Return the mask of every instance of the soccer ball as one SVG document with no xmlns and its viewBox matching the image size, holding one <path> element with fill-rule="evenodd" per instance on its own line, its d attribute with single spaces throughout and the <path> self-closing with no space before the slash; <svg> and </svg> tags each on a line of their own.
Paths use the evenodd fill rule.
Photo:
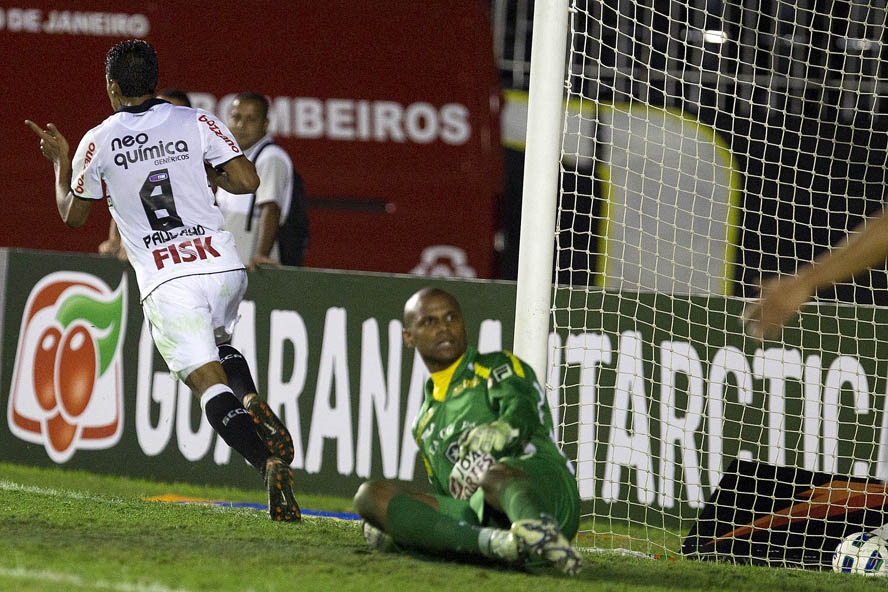
<svg viewBox="0 0 888 592">
<path fill-rule="evenodd" d="M 888 577 L 888 541 L 871 532 L 857 532 L 844 538 L 834 552 L 832 561 L 833 571 L 845 573 L 854 573 L 863 575 Z"/>
</svg>

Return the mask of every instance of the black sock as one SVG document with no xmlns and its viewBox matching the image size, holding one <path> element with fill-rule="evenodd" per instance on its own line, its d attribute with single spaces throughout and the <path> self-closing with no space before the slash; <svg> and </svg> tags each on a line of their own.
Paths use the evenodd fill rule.
<svg viewBox="0 0 888 592">
<path fill-rule="evenodd" d="M 271 455 L 265 444 L 258 436 L 252 417 L 229 389 L 225 386 L 220 384 L 209 388 L 203 395 L 201 401 L 206 415 L 212 427 L 228 445 L 239 453 L 252 465 L 261 471 L 264 471 L 266 461 Z"/>
<path fill-rule="evenodd" d="M 231 390 L 239 400 L 243 403 L 245 395 L 258 392 L 254 382 L 248 365 L 242 354 L 236 349 L 229 344 L 218 345 L 218 350 L 221 363 L 227 377 L 229 386 Z"/>
</svg>

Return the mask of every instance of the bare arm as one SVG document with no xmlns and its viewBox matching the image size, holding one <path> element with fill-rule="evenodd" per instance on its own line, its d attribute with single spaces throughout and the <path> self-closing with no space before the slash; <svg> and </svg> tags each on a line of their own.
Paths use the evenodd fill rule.
<svg viewBox="0 0 888 592">
<path fill-rule="evenodd" d="M 207 165 L 206 168 L 209 181 L 216 186 L 224 189 L 230 193 L 237 194 L 254 193 L 258 187 L 260 182 L 253 163 L 243 156 L 239 156 L 222 165 L 222 171 Z"/>
<path fill-rule="evenodd" d="M 258 265 L 277 265 L 280 263 L 269 256 L 271 250 L 277 239 L 278 231 L 280 224 L 280 208 L 278 204 L 274 202 L 269 202 L 260 205 L 260 216 L 257 229 L 258 235 L 257 239 L 256 250 L 250 260 L 248 267 L 253 270 Z"/>
<path fill-rule="evenodd" d="M 40 147 L 44 156 L 53 163 L 55 175 L 55 194 L 57 207 L 61 218 L 65 224 L 73 228 L 81 227 L 86 221 L 92 204 L 91 200 L 77 199 L 70 190 L 71 185 L 72 171 L 69 155 L 69 144 L 65 138 L 52 123 L 47 124 L 47 130 L 43 129 L 30 120 L 24 121 L 40 139 Z"/>
<path fill-rule="evenodd" d="M 760 298 L 745 311 L 744 315 L 748 330 L 752 336 L 760 339 L 778 335 L 782 326 L 795 315 L 799 308 L 820 290 L 851 278 L 885 260 L 888 255 L 888 215 L 884 211 L 869 218 L 851 234 L 831 250 L 821 253 L 812 264 L 801 268 L 796 275 L 768 279 L 762 284 Z"/>
<path fill-rule="evenodd" d="M 116 223 L 113 218 L 110 222 L 108 239 L 99 244 L 98 249 L 99 254 L 110 255 L 117 257 L 120 261 L 127 261 L 128 257 L 126 252 L 121 243 L 121 237 Z"/>
</svg>

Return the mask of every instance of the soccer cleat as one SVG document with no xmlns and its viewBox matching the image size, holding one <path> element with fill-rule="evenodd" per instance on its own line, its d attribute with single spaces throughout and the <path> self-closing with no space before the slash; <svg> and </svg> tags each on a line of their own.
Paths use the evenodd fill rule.
<svg viewBox="0 0 888 592">
<path fill-rule="evenodd" d="M 367 522 L 362 520 L 361 526 L 363 537 L 370 548 L 382 552 L 392 552 L 398 549 L 391 536 Z"/>
<path fill-rule="evenodd" d="M 293 441 L 288 429 L 266 403 L 258 396 L 254 396 L 246 400 L 245 407 L 252 417 L 258 434 L 265 443 L 271 453 L 281 459 L 289 466 L 294 460 L 295 452 Z"/>
<path fill-rule="evenodd" d="M 301 521 L 301 512 L 293 494 L 294 482 L 292 471 L 287 463 L 277 457 L 271 456 L 266 463 L 264 474 L 268 493 L 268 508 L 271 519 L 277 521 Z"/>
<path fill-rule="evenodd" d="M 489 529 L 483 529 L 490 535 L 486 537 L 481 549 L 482 554 L 488 557 L 499 559 L 507 563 L 514 564 L 523 563 L 526 556 L 522 551 L 514 534 L 508 530 L 491 528 Z"/>
<path fill-rule="evenodd" d="M 547 519 L 527 519 L 514 522 L 511 527 L 510 532 L 516 540 L 519 554 L 523 556 L 538 556 L 567 575 L 575 575 L 582 569 L 582 559 L 580 554 L 560 532 L 556 523 Z"/>
</svg>

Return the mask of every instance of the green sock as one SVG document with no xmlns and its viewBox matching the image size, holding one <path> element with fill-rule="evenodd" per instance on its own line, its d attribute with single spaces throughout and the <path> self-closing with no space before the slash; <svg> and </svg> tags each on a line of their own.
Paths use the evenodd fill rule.
<svg viewBox="0 0 888 592">
<path fill-rule="evenodd" d="M 454 519 L 441 513 L 424 503 L 406 494 L 398 494 L 390 500 L 387 510 L 387 531 L 396 543 L 432 552 L 452 551 L 462 553 L 478 553 L 480 527 Z"/>
<path fill-rule="evenodd" d="M 549 507 L 528 479 L 512 478 L 501 485 L 500 500 L 503 511 L 512 522 L 524 519 L 537 519 L 542 517 L 551 518 L 552 514 Z"/>
</svg>

